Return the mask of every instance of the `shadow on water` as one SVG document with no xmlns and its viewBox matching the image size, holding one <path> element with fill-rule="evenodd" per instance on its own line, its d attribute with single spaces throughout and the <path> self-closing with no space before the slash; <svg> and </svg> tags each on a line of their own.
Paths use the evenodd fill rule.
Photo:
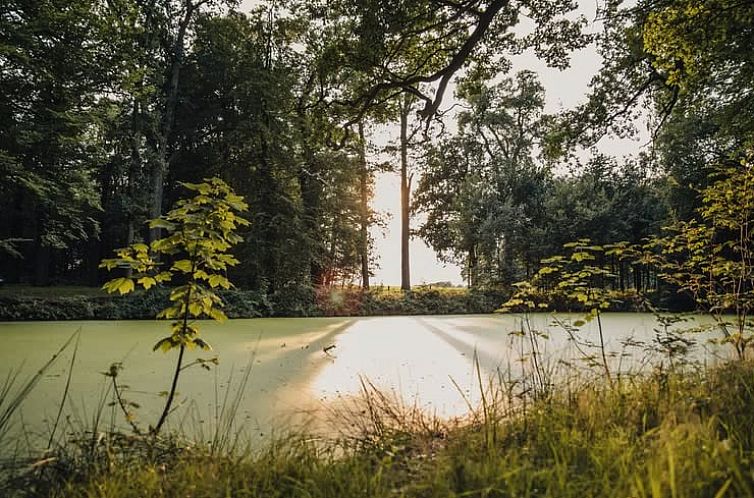
<svg viewBox="0 0 754 498">
<path fill-rule="evenodd" d="M 479 347 L 479 338 L 472 333 L 467 332 L 460 328 L 451 326 L 450 330 L 438 326 L 429 322 L 428 320 L 420 318 L 419 322 L 438 337 L 446 342 L 463 356 L 467 357 L 471 360 L 475 354 L 482 368 L 492 371 L 502 366 L 508 357 L 504 352 L 487 350 Z"/>
</svg>

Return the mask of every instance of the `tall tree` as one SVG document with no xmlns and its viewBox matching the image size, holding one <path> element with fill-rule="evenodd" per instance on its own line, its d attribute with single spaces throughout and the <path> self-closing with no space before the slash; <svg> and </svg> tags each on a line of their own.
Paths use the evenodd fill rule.
<svg viewBox="0 0 754 498">
<path fill-rule="evenodd" d="M 174 124 L 176 108 L 178 103 L 180 78 L 184 63 L 187 39 L 194 23 L 203 6 L 224 5 L 235 5 L 238 0 L 153 0 L 150 4 L 145 4 L 145 8 L 151 10 L 146 16 L 159 15 L 161 39 L 164 52 L 164 81 L 160 87 L 159 106 L 160 124 L 154 136 L 154 155 L 151 170 L 151 195 L 149 215 L 152 219 L 162 215 L 163 192 L 165 178 L 170 166 L 169 143 Z M 150 232 L 150 241 L 159 237 L 159 228 L 152 228 Z"/>
<path fill-rule="evenodd" d="M 99 205 L 94 179 L 103 152 L 98 141 L 100 130 L 98 126 L 99 104 L 111 76 L 107 54 L 100 49 L 104 28 L 99 7 L 87 1 L 15 0 L 0 5 L 0 143 L 1 201 L 5 215 L 0 223 L 0 238 L 18 238 L 31 240 L 21 248 L 26 263 L 9 262 L 3 269 L 8 275 L 20 277 L 19 272 L 32 275 L 36 284 L 48 284 L 51 264 L 57 251 L 74 247 L 77 242 L 97 235 L 98 227 L 94 217 Z"/>
<path fill-rule="evenodd" d="M 366 149 L 367 150 L 365 131 L 363 122 L 359 122 L 358 127 L 358 133 L 359 137 L 358 146 L 359 164 L 360 168 L 359 173 L 359 195 L 360 199 L 359 224 L 360 235 L 359 246 L 359 254 L 361 266 L 361 285 L 363 289 L 369 289 L 370 285 L 370 273 L 369 264 L 370 256 L 369 229 L 370 221 L 369 202 L 370 192 L 369 187 L 370 183 L 370 173 L 367 161 Z"/>
<path fill-rule="evenodd" d="M 410 265 L 410 244 L 411 232 L 410 221 L 411 207 L 410 203 L 411 197 L 411 187 L 413 175 L 409 173 L 409 151 L 412 145 L 412 141 L 418 130 L 417 126 L 410 130 L 410 117 L 415 99 L 411 93 L 404 93 L 399 105 L 400 129 L 399 147 L 400 151 L 400 196 L 401 204 L 400 208 L 401 224 L 401 290 L 411 290 Z"/>
<path fill-rule="evenodd" d="M 607 134 L 622 136 L 635 135 L 641 122 L 648 120 L 654 148 L 655 165 L 674 178 L 671 186 L 675 209 L 680 219 L 694 214 L 701 201 L 697 193 L 708 184 L 708 167 L 742 151 L 754 136 L 754 122 L 751 118 L 754 105 L 752 94 L 754 67 L 750 51 L 754 38 L 752 27 L 754 8 L 750 2 L 719 0 L 701 3 L 684 0 L 642 1 L 636 2 L 609 1 L 600 13 L 606 27 L 597 42 L 604 64 L 592 80 L 588 101 L 562 116 L 560 133 L 554 134 L 563 152 L 575 143 L 589 147 Z"/>
<path fill-rule="evenodd" d="M 536 242 L 531 239 L 529 229 L 542 220 L 542 196 L 549 174 L 546 167 L 537 164 L 534 153 L 542 134 L 541 115 L 544 104 L 544 90 L 532 72 L 522 72 L 491 87 L 472 76 L 459 85 L 459 94 L 468 104 L 468 110 L 458 114 L 459 131 L 456 136 L 429 148 L 428 158 L 417 194 L 417 207 L 428 214 L 427 222 L 420 231 L 425 240 L 437 250 L 443 252 L 448 250 L 463 262 L 470 283 L 512 283 L 520 276 L 519 266 L 531 265 L 531 258 L 536 258 Z M 449 180 L 457 185 L 448 191 Z"/>
</svg>

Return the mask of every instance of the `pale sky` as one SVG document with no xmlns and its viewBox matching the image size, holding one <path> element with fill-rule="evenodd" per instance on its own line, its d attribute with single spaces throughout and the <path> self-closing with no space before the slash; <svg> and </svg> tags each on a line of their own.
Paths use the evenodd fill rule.
<svg viewBox="0 0 754 498">
<path fill-rule="evenodd" d="M 594 47 L 587 48 L 572 54 L 570 68 L 564 71 L 549 68 L 530 52 L 512 58 L 514 65 L 512 73 L 525 69 L 537 72 L 546 92 L 546 114 L 574 107 L 585 99 L 589 81 L 599 68 L 601 60 Z M 390 217 L 384 234 L 375 228 L 372 232 L 375 242 L 375 251 L 379 258 L 379 268 L 373 270 L 372 285 L 400 285 L 400 181 L 398 173 L 382 173 L 377 176 L 372 208 Z M 410 242 L 411 280 L 413 285 L 449 280 L 455 284 L 463 284 L 460 266 L 442 264 L 431 249 L 421 239 L 415 238 Z M 611 155 L 622 156 L 637 152 L 646 141 L 644 136 L 636 140 L 623 140 L 603 139 L 598 148 Z M 597 0 L 581 0 L 578 11 L 591 22 L 596 18 Z M 379 144 L 385 144 L 396 137 L 396 128 L 381 127 L 371 140 Z M 442 108 L 447 109 L 454 103 L 452 88 L 448 88 Z M 247 10 L 257 2 L 253 0 L 243 0 L 239 10 Z M 417 224 L 414 220 L 411 227 L 416 228 Z M 414 186 L 419 181 L 415 177 Z M 595 25 L 591 29 L 600 29 Z"/>
</svg>

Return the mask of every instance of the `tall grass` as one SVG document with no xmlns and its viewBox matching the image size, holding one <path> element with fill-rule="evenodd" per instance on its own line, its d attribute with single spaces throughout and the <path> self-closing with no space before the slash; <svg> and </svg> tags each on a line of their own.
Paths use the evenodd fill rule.
<svg viewBox="0 0 754 498">
<path fill-rule="evenodd" d="M 29 461 L 33 445 L 29 441 L 29 434 L 22 428 L 17 430 L 17 426 L 24 422 L 19 417 L 22 406 L 39 382 L 55 364 L 73 343 L 73 351 L 69 371 L 59 404 L 57 415 L 50 431 L 48 447 L 50 447 L 59 424 L 61 415 L 68 396 L 72 375 L 72 369 L 75 362 L 80 334 L 80 328 L 70 336 L 50 358 L 34 372 L 22 379 L 23 364 L 17 368 L 10 370 L 0 386 L 0 494 L 14 487 L 20 469 L 33 463 Z"/>
<path fill-rule="evenodd" d="M 553 383 L 545 393 L 524 392 L 522 383 L 511 385 L 503 374 L 490 382 L 479 375 L 480 388 L 486 390 L 481 406 L 465 420 L 444 421 L 403 403 L 364 380 L 361 400 L 335 414 L 351 430 L 326 438 L 303 433 L 277 438 L 262 449 L 233 451 L 210 444 L 190 444 L 179 438 L 146 438 L 134 436 L 108 436 L 107 458 L 88 468 L 83 460 L 67 460 L 75 469 L 37 474 L 38 481 L 26 487 L 37 496 L 72 497 L 142 497 L 146 496 L 237 497 L 570 497 L 601 496 L 646 498 L 673 497 L 754 497 L 754 409 L 754 363 L 736 362 L 709 369 L 658 369 L 644 375 L 623 378 L 612 387 L 601 377 L 581 377 Z"/>
<path fill-rule="evenodd" d="M 55 364 L 64 352 L 78 337 L 80 333 L 80 328 L 67 339 L 59 349 L 52 355 L 50 359 L 25 379 L 21 381 L 20 376 L 23 370 L 23 365 L 16 369 L 11 369 L 0 386 L 0 447 L 5 443 L 13 427 L 13 417 L 19 410 L 25 400 L 50 368 Z M 64 403 L 68 388 L 64 392 Z M 72 358 L 75 358 L 75 350 Z"/>
</svg>

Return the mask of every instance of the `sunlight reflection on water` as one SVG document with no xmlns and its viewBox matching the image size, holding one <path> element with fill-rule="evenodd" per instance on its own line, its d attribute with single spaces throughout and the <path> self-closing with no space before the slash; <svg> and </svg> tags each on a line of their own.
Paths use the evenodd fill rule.
<svg viewBox="0 0 754 498">
<path fill-rule="evenodd" d="M 319 372 L 310 384 L 313 394 L 324 401 L 328 399 L 346 396 L 358 396 L 362 390 L 361 378 L 366 379 L 379 389 L 399 395 L 409 405 L 416 403 L 418 407 L 444 417 L 461 416 L 467 411 L 466 403 L 450 379 L 467 390 L 463 395 L 470 396 L 474 378 L 471 358 L 441 339 L 414 317 L 395 317 L 388 319 L 370 319 L 357 321 L 338 340 L 333 360 Z"/>
<path fill-rule="evenodd" d="M 212 374 L 198 368 L 187 369 L 180 379 L 179 394 L 184 415 L 191 408 L 187 430 L 205 431 L 216 425 L 217 405 L 228 385 L 236 386 L 241 370 L 252 362 L 253 368 L 239 408 L 238 421 L 249 434 L 258 437 L 269 434 L 270 430 L 288 427 L 289 422 L 315 416 L 363 396 L 362 380 L 404 404 L 444 418 L 467 415 L 469 403 L 476 408 L 480 400 L 480 385 L 474 363 L 477 359 L 483 383 L 500 372 L 505 378 L 518 378 L 529 345 L 509 333 L 521 328 L 520 316 L 479 315 L 475 316 L 438 316 L 234 320 L 224 325 L 202 322 L 202 333 L 214 347 L 213 353 L 190 352 L 189 358 L 217 355 L 220 362 Z M 21 379 L 43 364 L 77 328 L 82 332 L 66 409 L 90 415 L 101 400 L 110 401 L 108 379 L 101 374 L 113 361 L 125 364 L 118 380 L 128 385 L 127 398 L 139 402 L 138 419 L 143 425 L 155 419 L 164 400 L 158 394 L 167 387 L 176 355 L 151 352 L 151 344 L 166 333 L 167 323 L 151 321 L 135 322 L 37 322 L 0 324 L 0 376 L 21 368 Z M 626 368 L 652 368 L 651 363 L 643 363 L 645 348 L 655 340 L 656 319 L 650 314 L 612 313 L 603 316 L 608 351 L 622 351 L 622 342 L 629 337 L 644 344 L 631 350 L 631 357 L 611 359 Z M 24 404 L 18 427 L 32 428 L 43 434 L 55 416 L 72 355 L 70 350 L 44 376 Z M 563 329 L 552 325 L 553 316 L 544 313 L 532 316 L 532 327 L 550 334 L 541 344 L 543 364 L 555 365 L 578 356 Z M 716 362 L 716 354 L 705 346 L 706 337 L 720 335 L 714 331 L 710 334 L 695 334 L 694 357 L 705 362 Z M 581 339 L 597 341 L 596 324 L 589 323 L 578 332 Z M 107 417 L 121 424 L 122 415 L 108 408 Z M 699 317 L 677 327 L 684 328 L 700 323 Z M 85 425 L 90 416 L 73 416 Z M 575 319 L 581 316 L 564 314 L 559 319 Z M 177 424 L 183 415 L 171 420 Z"/>
</svg>

